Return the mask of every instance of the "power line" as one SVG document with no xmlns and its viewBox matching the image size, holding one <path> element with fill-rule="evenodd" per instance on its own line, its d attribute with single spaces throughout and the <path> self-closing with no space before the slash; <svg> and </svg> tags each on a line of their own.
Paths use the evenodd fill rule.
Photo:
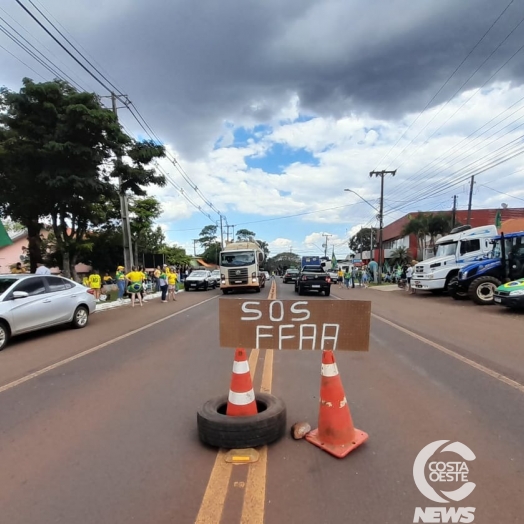
<svg viewBox="0 0 524 524">
<path fill-rule="evenodd" d="M 489 186 L 485 184 L 478 184 L 490 190 L 508 197 L 511 198 L 524 202 L 524 198 L 517 197 L 504 192 L 500 191 Z"/>
<path fill-rule="evenodd" d="M 9 54 L 29 69 L 34 72 L 34 73 L 45 81 L 46 81 L 46 79 L 30 66 L 6 48 L 0 44 L 0 48 L 7 52 Z"/>
<path fill-rule="evenodd" d="M 405 130 L 397 141 L 380 161 L 374 170 L 377 170 L 379 165 L 385 160 L 406 134 L 424 113 L 444 88 L 481 43 L 496 24 L 514 2 L 514 0 L 511 0 L 483 35 L 464 58 L 429 101 L 423 109 Z"/>
</svg>

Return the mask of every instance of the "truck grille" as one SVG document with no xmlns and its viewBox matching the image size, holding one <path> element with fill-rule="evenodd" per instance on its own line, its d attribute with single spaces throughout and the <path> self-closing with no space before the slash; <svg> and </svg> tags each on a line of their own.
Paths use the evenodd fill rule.
<svg viewBox="0 0 524 524">
<path fill-rule="evenodd" d="M 239 269 L 229 269 L 228 274 L 229 284 L 247 284 L 249 279 L 248 276 L 248 268 L 241 268 Z"/>
<path fill-rule="evenodd" d="M 415 272 L 418 273 L 423 273 L 424 271 L 424 266 L 422 265 L 417 265 L 415 268 Z"/>
</svg>

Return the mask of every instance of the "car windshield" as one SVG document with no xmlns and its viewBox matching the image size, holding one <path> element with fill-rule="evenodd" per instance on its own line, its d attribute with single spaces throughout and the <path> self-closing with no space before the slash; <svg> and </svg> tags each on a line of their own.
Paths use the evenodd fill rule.
<svg viewBox="0 0 524 524">
<path fill-rule="evenodd" d="M 206 276 L 206 272 L 204 271 L 193 271 L 190 276 L 195 277 L 204 277 Z"/>
<path fill-rule="evenodd" d="M 221 266 L 228 267 L 234 267 L 247 266 L 251 265 L 255 263 L 255 251 L 238 251 L 236 252 L 221 252 Z"/>
<path fill-rule="evenodd" d="M 447 243 L 439 244 L 437 250 L 436 257 L 450 256 L 455 255 L 457 247 L 457 242 L 451 242 Z"/>
<path fill-rule="evenodd" d="M 212 275 L 220 275 L 220 271 L 218 270 L 214 270 L 212 273 Z"/>
<path fill-rule="evenodd" d="M 17 282 L 17 279 L 12 278 L 8 277 L 4 277 L 0 278 L 0 294 L 2 294 L 12 285 L 16 282 Z"/>
<path fill-rule="evenodd" d="M 286 273 L 291 274 L 297 274 L 299 271 L 295 269 L 290 269 L 286 271 L 288 272 Z"/>
</svg>

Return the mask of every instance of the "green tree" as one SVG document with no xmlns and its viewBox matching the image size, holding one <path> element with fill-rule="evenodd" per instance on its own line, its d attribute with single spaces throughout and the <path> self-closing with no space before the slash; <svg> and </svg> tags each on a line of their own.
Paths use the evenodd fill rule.
<svg viewBox="0 0 524 524">
<path fill-rule="evenodd" d="M 289 252 L 282 252 L 268 259 L 265 264 L 265 269 L 269 271 L 278 270 L 284 270 L 290 267 L 300 267 L 301 261 L 301 257 L 295 253 Z"/>
<path fill-rule="evenodd" d="M 350 249 L 356 253 L 360 253 L 362 251 L 371 251 L 371 236 L 373 233 L 373 242 L 375 246 L 378 241 L 378 230 L 375 228 L 361 228 L 357 233 L 350 238 L 348 245 Z"/>
<path fill-rule="evenodd" d="M 158 238 L 152 239 L 152 230 L 154 222 L 162 213 L 162 208 L 160 202 L 154 197 L 135 198 L 130 199 L 129 203 L 131 236 L 133 245 L 135 249 L 135 259 L 138 263 L 140 259 L 139 254 L 143 254 L 149 251 L 152 243 L 158 243 Z M 161 238 L 163 242 L 163 234 L 160 228 Z"/>
<path fill-rule="evenodd" d="M 190 265 L 191 257 L 187 255 L 185 249 L 178 246 L 164 246 L 161 251 L 161 254 L 165 255 L 165 259 L 167 264 L 175 266 L 186 266 Z"/>
<path fill-rule="evenodd" d="M 257 240 L 258 245 L 259 244 L 263 251 L 265 255 L 266 259 L 267 259 L 270 253 L 269 246 L 267 242 L 262 240 Z"/>
<path fill-rule="evenodd" d="M 393 267 L 398 265 L 402 266 L 411 262 L 412 258 L 407 248 L 402 246 L 391 250 L 389 262 Z"/>
<path fill-rule="evenodd" d="M 219 264 L 219 260 L 220 252 L 222 251 L 222 247 L 220 242 L 214 242 L 208 246 L 202 255 L 202 259 L 206 262 L 212 264 Z"/>
<path fill-rule="evenodd" d="M 82 249 L 89 247 L 88 230 L 99 223 L 101 211 L 106 202 L 114 200 L 117 192 L 113 179 L 120 176 L 125 190 L 137 195 L 145 195 L 145 186 L 165 183 L 164 177 L 147 168 L 148 163 L 164 154 L 164 148 L 151 142 L 137 142 L 123 132 L 113 112 L 103 107 L 98 96 L 92 93 L 80 93 L 63 81 L 37 83 L 25 78 L 20 92 L 14 93 L 4 88 L 0 92 L 0 214 L 7 215 L 27 228 L 31 266 L 33 272 L 37 262 L 42 259 L 40 231 L 42 221 L 50 219 L 55 237 L 57 252 L 62 253 L 64 274 L 68 275 Z M 123 159 L 113 162 L 115 156 Z"/>
<path fill-rule="evenodd" d="M 239 229 L 236 234 L 237 241 L 243 242 L 251 240 L 250 239 L 250 237 L 255 237 L 256 235 L 255 233 L 247 229 Z"/>
<path fill-rule="evenodd" d="M 438 214 L 420 212 L 414 216 L 410 216 L 408 223 L 404 227 L 401 234 L 405 236 L 413 234 L 417 237 L 418 251 L 417 257 L 424 257 L 429 244 L 431 245 L 435 255 L 437 250 L 436 241 L 437 237 L 448 233 L 451 229 L 451 222 L 450 217 L 442 213 Z"/>
<path fill-rule="evenodd" d="M 207 225 L 200 232 L 198 241 L 201 246 L 206 250 L 207 250 L 213 245 L 217 242 L 217 233 L 218 229 L 217 225 Z"/>
</svg>

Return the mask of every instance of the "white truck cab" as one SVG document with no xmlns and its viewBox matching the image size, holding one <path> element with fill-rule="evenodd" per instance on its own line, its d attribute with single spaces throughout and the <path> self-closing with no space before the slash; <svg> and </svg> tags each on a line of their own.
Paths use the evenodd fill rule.
<svg viewBox="0 0 524 524">
<path fill-rule="evenodd" d="M 415 265 L 412 280 L 412 288 L 434 292 L 439 292 L 447 289 L 449 283 L 453 278 L 457 278 L 459 269 L 470 262 L 484 258 L 493 248 L 491 241 L 498 234 L 495 225 L 490 225 L 473 228 L 466 226 L 462 226 L 454 229 L 449 235 L 442 237 L 436 241 L 437 249 L 436 256 L 423 261 Z"/>
</svg>

